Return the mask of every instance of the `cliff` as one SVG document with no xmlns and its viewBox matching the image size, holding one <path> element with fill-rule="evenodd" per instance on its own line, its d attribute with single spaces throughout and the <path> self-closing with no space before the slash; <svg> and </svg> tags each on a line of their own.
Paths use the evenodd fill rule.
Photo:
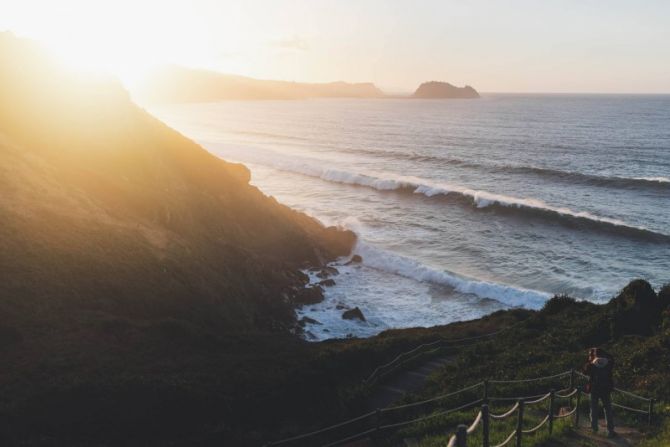
<svg viewBox="0 0 670 447">
<path fill-rule="evenodd" d="M 133 93 L 141 100 L 149 102 L 209 102 L 223 100 L 286 99 L 301 99 L 323 97 L 377 98 L 385 96 L 373 83 L 349 83 L 343 82 L 321 83 L 302 83 L 282 81 L 262 80 L 203 70 L 198 70 L 175 66 L 167 66 L 154 71 L 143 81 Z"/>
<path fill-rule="evenodd" d="M 461 88 L 445 82 L 432 81 L 423 83 L 419 86 L 412 96 L 413 98 L 428 99 L 438 99 L 453 98 L 464 99 L 479 98 L 480 96 L 476 90 L 470 86 L 466 86 Z"/>
<path fill-rule="evenodd" d="M 310 217 L 282 205 L 250 185 L 247 167 L 221 160 L 135 106 L 118 82 L 109 79 L 81 80 L 64 71 L 33 43 L 0 33 L 0 303 L 0 353 L 4 367 L 0 383 L 0 445 L 10 430 L 29 436 L 70 436 L 62 433 L 99 432 L 99 436 L 124 436 L 138 424 L 204 423 L 203 414 L 222 414 L 198 396 L 209 395 L 219 405 L 231 399 L 220 380 L 233 378 L 250 342 L 240 342 L 241 334 L 278 334 L 248 350 L 267 353 L 296 326 L 292 300 L 306 281 L 297 268 L 317 264 L 348 253 L 355 239 L 352 233 L 325 227 Z"/>
</svg>

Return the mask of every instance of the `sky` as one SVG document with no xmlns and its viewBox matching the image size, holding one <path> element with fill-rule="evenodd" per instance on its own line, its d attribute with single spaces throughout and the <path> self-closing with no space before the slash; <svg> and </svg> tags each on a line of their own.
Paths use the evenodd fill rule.
<svg viewBox="0 0 670 447">
<path fill-rule="evenodd" d="M 670 93 L 670 1 L 660 0 L 621 1 L 617 0 L 496 0 L 241 0 L 237 1 L 217 0 L 0 0 L 0 29 L 40 40 L 70 65 L 82 70 L 113 72 L 130 84 L 154 65 L 170 63 L 262 78 L 314 82 L 336 81 L 373 82 L 389 93 L 413 91 L 423 81 L 438 80 L 460 85 L 468 84 L 483 92 L 591 92 L 614 93 Z"/>
</svg>

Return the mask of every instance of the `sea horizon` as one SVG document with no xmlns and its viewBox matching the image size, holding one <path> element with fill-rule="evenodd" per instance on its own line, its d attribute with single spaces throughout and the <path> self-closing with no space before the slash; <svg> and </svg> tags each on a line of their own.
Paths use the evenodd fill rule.
<svg viewBox="0 0 670 447">
<path fill-rule="evenodd" d="M 598 303 L 606 302 L 630 280 L 641 276 L 659 288 L 668 265 L 670 213 L 659 212 L 668 200 L 670 151 L 658 152 L 670 139 L 662 124 L 667 117 L 667 95 L 559 94 L 484 94 L 480 100 L 435 100 L 315 99 L 309 101 L 227 102 L 150 107 L 150 111 L 221 158 L 246 164 L 251 169 L 252 183 L 271 196 L 326 223 L 354 230 L 360 239 L 353 252 L 363 257 L 361 265 L 333 265 L 340 271 L 333 287 L 325 287 L 325 302 L 299 308 L 298 315 L 318 322 L 306 325 L 307 338 L 317 340 L 350 336 L 370 336 L 386 329 L 419 326 L 431 326 L 480 317 L 503 308 L 522 307 L 537 309 L 551 296 L 563 294 Z M 359 306 L 366 317 L 366 322 L 342 320 L 342 310 Z M 614 268 L 604 260 L 617 257 L 631 266 Z M 639 111 L 646 113 L 645 121 L 630 122 L 628 116 Z M 349 213 L 337 209 L 346 200 Z M 626 135 L 635 135 L 636 141 L 625 141 Z M 311 273 L 313 285 L 322 280 Z M 501 136 L 492 137 L 494 128 Z"/>
</svg>

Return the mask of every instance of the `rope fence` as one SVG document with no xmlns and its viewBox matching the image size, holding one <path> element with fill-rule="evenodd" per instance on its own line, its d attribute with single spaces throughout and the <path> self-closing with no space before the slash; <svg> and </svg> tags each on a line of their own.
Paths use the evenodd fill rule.
<svg viewBox="0 0 670 447">
<path fill-rule="evenodd" d="M 493 332 L 470 337 L 459 338 L 455 339 L 441 339 L 431 342 L 422 344 L 409 351 L 403 352 L 389 362 L 378 367 L 374 370 L 368 378 L 364 379 L 364 384 L 370 385 L 375 383 L 380 379 L 408 363 L 422 357 L 431 355 L 446 347 L 455 347 L 456 344 L 484 340 L 500 334 L 520 325 L 526 321 L 526 318 L 499 330 Z"/>
<path fill-rule="evenodd" d="M 579 410 L 584 392 L 582 388 L 576 385 L 576 377 L 589 379 L 586 375 L 576 371 L 572 370 L 558 375 L 530 379 L 489 381 L 488 383 L 510 384 L 515 383 L 527 383 L 542 380 L 556 379 L 569 374 L 571 383 L 569 388 L 557 392 L 552 389 L 549 393 L 543 395 L 521 398 L 508 410 L 501 414 L 494 414 L 489 411 L 488 403 L 484 403 L 476 418 L 470 427 L 459 425 L 456 433 L 451 436 L 448 443 L 448 447 L 468 447 L 468 436 L 475 432 L 472 428 L 482 423 L 485 428 L 483 434 L 482 443 L 483 447 L 503 447 L 515 440 L 516 447 L 521 447 L 523 435 L 532 434 L 539 431 L 543 426 L 547 425 L 549 434 L 553 432 L 553 423 L 557 419 L 573 417 L 575 426 L 579 426 L 580 416 Z M 516 415 L 517 419 L 517 427 L 501 443 L 491 446 L 490 432 L 489 428 L 491 420 L 504 420 Z M 647 415 L 650 425 L 652 420 L 654 399 L 647 398 L 615 387 L 614 391 L 647 404 L 647 409 L 635 408 L 613 402 L 612 406 L 631 412 Z M 549 403 L 546 415 L 532 428 L 524 429 L 525 410 L 527 406 L 541 403 L 549 398 Z M 555 414 L 555 399 L 570 399 L 571 410 Z M 512 398 L 490 398 L 491 401 L 502 401 Z M 573 397 L 576 397 L 576 404 L 572 407 Z"/>
<path fill-rule="evenodd" d="M 455 391 L 420 401 L 375 410 L 345 421 L 314 431 L 267 444 L 266 447 L 275 446 L 297 446 L 301 445 L 333 447 L 364 438 L 375 438 L 403 427 L 481 406 L 471 425 L 459 425 L 455 434 L 450 438 L 448 446 L 457 447 L 467 446 L 468 435 L 472 435 L 478 428 L 482 427 L 482 443 L 484 447 L 503 447 L 513 440 L 520 446 L 523 435 L 537 432 L 546 425 L 551 435 L 553 428 L 554 420 L 574 416 L 574 423 L 578 426 L 580 417 L 579 408 L 584 391 L 575 383 L 578 377 L 589 377 L 573 370 L 552 375 L 527 379 L 509 380 L 495 380 L 479 382 Z M 490 384 L 524 384 L 561 379 L 570 377 L 570 385 L 557 391 L 553 389 L 543 394 L 517 397 L 489 396 Z M 500 421 L 517 415 L 516 430 L 511 432 L 503 442 L 494 446 L 490 445 L 490 426 L 492 421 Z M 630 398 L 639 400 L 647 404 L 646 410 L 612 402 L 614 406 L 626 411 L 647 415 L 651 424 L 654 400 L 617 388 L 616 391 Z M 526 409 L 542 403 L 548 400 L 548 407 L 540 422 L 531 428 L 524 429 Z M 434 408 L 433 404 L 465 393 L 480 394 L 477 399 L 449 408 Z M 500 414 L 490 412 L 489 403 L 510 401 L 515 400 L 514 405 L 508 410 Z M 569 410 L 555 415 L 556 399 L 570 399 Z M 409 417 L 404 417 L 404 410 L 422 410 L 428 412 L 418 416 L 414 413 Z M 573 407 L 573 398 L 577 399 Z"/>
</svg>

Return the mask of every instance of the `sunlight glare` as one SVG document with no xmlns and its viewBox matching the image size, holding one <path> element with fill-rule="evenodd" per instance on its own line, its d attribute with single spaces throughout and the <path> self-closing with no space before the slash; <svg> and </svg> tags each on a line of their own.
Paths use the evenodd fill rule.
<svg viewBox="0 0 670 447">
<path fill-rule="evenodd" d="M 21 24 L 13 30 L 19 34 L 39 40 L 62 62 L 69 68 L 83 74 L 111 74 L 117 76 L 127 85 L 133 85 L 151 68 L 159 64 L 172 62 L 187 65 L 205 65 L 211 58 L 206 47 L 207 37 L 201 27 L 196 13 L 186 8 L 171 7 L 167 2 L 147 1 L 125 1 L 109 2 L 78 0 L 69 0 L 61 2 L 43 2 L 29 0 L 12 6 L 13 21 Z"/>
</svg>

